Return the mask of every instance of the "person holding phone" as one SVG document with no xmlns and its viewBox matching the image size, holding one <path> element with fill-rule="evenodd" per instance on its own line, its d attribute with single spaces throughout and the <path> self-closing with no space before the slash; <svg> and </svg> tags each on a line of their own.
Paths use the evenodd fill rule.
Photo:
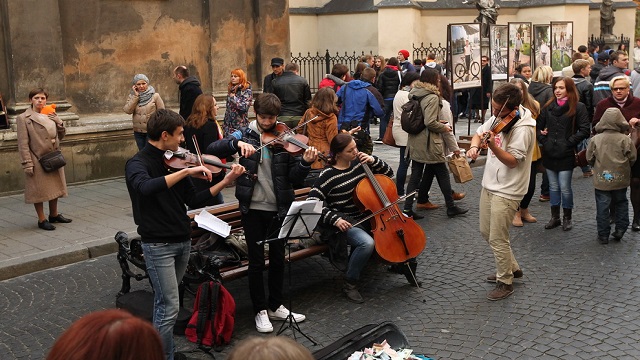
<svg viewBox="0 0 640 360">
<path fill-rule="evenodd" d="M 143 74 L 138 74 L 133 77 L 131 90 L 126 103 L 123 108 L 124 112 L 128 114 L 132 114 L 134 137 L 139 151 L 146 145 L 148 139 L 147 134 L 147 124 L 152 113 L 159 109 L 165 109 L 163 101 L 160 96 L 150 84 L 147 76 Z"/>
</svg>

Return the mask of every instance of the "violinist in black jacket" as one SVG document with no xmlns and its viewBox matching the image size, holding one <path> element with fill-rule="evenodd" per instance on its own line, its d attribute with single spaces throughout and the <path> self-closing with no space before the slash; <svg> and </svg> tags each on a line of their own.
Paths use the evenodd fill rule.
<svg viewBox="0 0 640 360">
<path fill-rule="evenodd" d="M 285 320 L 289 313 L 283 304 L 283 296 L 285 245 L 282 240 L 269 242 L 269 278 L 268 282 L 269 294 L 268 300 L 265 295 L 263 279 L 264 261 L 264 244 L 258 242 L 277 237 L 284 218 L 295 197 L 294 187 L 302 187 L 311 165 L 317 158 L 317 150 L 310 146 L 300 158 L 292 155 L 282 148 L 268 146 L 256 151 L 262 144 L 262 132 L 269 132 L 275 127 L 281 104 L 275 94 L 263 93 L 256 100 L 254 106 L 257 119 L 251 122 L 249 126 L 209 145 L 207 152 L 223 158 L 239 152 L 241 156 L 239 161 L 248 171 L 257 175 L 257 180 L 244 176 L 238 177 L 236 185 L 236 196 L 239 202 L 242 217 L 241 221 L 244 229 L 249 255 L 248 278 L 257 331 L 264 333 L 274 331 L 270 320 Z M 297 323 L 306 320 L 303 314 L 292 313 Z"/>
</svg>

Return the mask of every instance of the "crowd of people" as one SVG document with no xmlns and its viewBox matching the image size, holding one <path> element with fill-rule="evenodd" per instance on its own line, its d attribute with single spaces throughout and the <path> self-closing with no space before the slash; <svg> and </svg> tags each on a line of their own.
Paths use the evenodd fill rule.
<svg viewBox="0 0 640 360">
<path fill-rule="evenodd" d="M 230 71 L 224 119 L 218 123 L 218 106 L 213 95 L 203 93 L 199 80 L 183 65 L 172 70 L 180 93 L 180 113 L 168 110 L 145 74 L 135 74 L 124 111 L 132 116 L 135 143 L 140 151 L 126 163 L 126 181 L 150 279 L 155 291 L 153 322 L 166 359 L 183 358 L 175 350 L 172 331 L 178 312 L 178 285 L 187 267 L 190 250 L 190 222 L 185 210 L 224 202 L 220 190 L 234 185 L 249 252 L 248 281 L 257 332 L 272 333 L 272 320 L 285 320 L 290 313 L 298 323 L 306 320 L 306 315 L 291 312 L 284 305 L 283 288 L 285 252 L 284 242 L 270 242 L 267 293 L 263 276 L 265 265 L 264 240 L 276 234 L 294 198 L 294 188 L 312 187 L 308 197 L 324 203 L 318 232 L 341 243 L 331 249 L 352 250 L 336 257 L 344 260 L 344 282 L 342 290 L 349 302 L 364 303 L 358 279 L 374 251 L 374 237 L 367 222 L 358 224 L 365 214 L 352 197 L 359 180 L 369 171 L 395 178 L 396 193 L 404 200 L 402 216 L 416 220 L 424 217 L 422 210 L 436 210 L 441 206 L 430 201 L 429 192 L 435 176 L 442 192 L 448 217 L 462 216 L 469 211 L 455 203 L 466 195 L 453 190 L 446 164 L 448 156 L 462 154 L 451 128 L 461 97 L 452 90 L 443 66 L 430 53 L 424 61 L 409 62 L 409 51 L 401 50 L 391 58 L 365 56 L 354 70 L 337 63 L 319 84 L 319 90 L 312 96 L 308 81 L 299 74 L 299 66 L 274 57 L 271 61 L 272 72 L 263 79 L 263 93 L 255 96 L 245 72 L 239 68 Z M 536 190 L 536 174 L 543 172 L 540 201 L 549 201 L 551 216 L 543 228 L 571 231 L 573 203 L 572 176 L 578 154 L 582 149 L 589 164 L 582 167 L 583 176 L 593 178 L 597 212 L 597 240 L 603 244 L 622 238 L 628 227 L 640 232 L 640 166 L 635 161 L 639 138 L 635 132 L 640 116 L 640 99 L 633 94 L 640 89 L 640 68 L 629 71 L 626 51 L 604 51 L 593 58 L 586 52 L 578 52 L 571 66 L 555 79 L 551 67 L 541 66 L 532 71 L 529 65 L 521 64 L 509 82 L 492 87 L 489 78 L 476 94 L 485 100 L 472 102 L 478 128 L 465 155 L 474 160 L 485 150 L 487 154 L 480 198 L 480 232 L 493 251 L 497 271 L 485 279 L 497 285 L 486 298 L 500 301 L 513 293 L 513 279 L 524 276 L 510 246 L 510 227 L 538 222 L 528 208 Z M 48 96 L 45 89 L 35 89 L 28 95 L 32 106 L 18 117 L 18 146 L 26 178 L 25 201 L 35 205 L 40 229 L 54 230 L 52 223 L 72 222 L 57 211 L 57 198 L 67 195 L 63 166 L 53 171 L 44 170 L 38 159 L 57 149 L 66 129 L 56 114 L 41 115 Z M 204 165 L 168 173 L 162 161 L 167 152 L 178 152 L 182 148 L 215 156 L 232 164 L 226 175 L 216 176 Z M 282 147 L 264 146 L 263 135 L 282 125 L 308 137 L 308 146 L 299 154 L 292 154 Z M 400 121 L 403 107 L 411 99 L 418 99 L 426 128 L 417 134 L 405 132 Z M 373 153 L 374 144 L 379 144 L 390 130 L 401 157 L 396 171 Z M 415 276 L 417 259 L 407 259 L 408 268 L 400 270 L 414 287 L 420 285 Z M 371 140 L 369 127 L 379 119 L 380 138 Z M 108 313 L 105 321 L 129 321 L 120 313 Z M 629 222 L 627 189 L 630 185 L 633 216 Z M 45 217 L 43 203 L 49 201 L 49 218 Z M 482 67 L 489 69 L 488 58 L 483 56 Z M 251 105 L 257 119 L 248 119 Z M 490 102 L 491 117 L 484 119 Z M 412 172 L 405 187 L 409 166 Z M 51 352 L 61 352 L 62 344 Z"/>
</svg>

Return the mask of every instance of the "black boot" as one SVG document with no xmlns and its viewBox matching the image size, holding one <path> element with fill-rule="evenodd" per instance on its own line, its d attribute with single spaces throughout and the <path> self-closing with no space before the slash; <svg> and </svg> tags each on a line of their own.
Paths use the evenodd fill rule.
<svg viewBox="0 0 640 360">
<path fill-rule="evenodd" d="M 562 227 L 563 231 L 567 231 L 572 229 L 572 209 L 563 208 L 563 212 Z"/>
<path fill-rule="evenodd" d="M 561 225 L 560 216 L 560 207 L 558 206 L 551 206 L 551 216 L 552 214 L 550 221 L 545 225 L 545 229 L 551 229 Z"/>
<path fill-rule="evenodd" d="M 640 217 L 637 215 L 635 215 L 631 226 L 631 230 L 634 231 L 640 231 Z"/>
</svg>

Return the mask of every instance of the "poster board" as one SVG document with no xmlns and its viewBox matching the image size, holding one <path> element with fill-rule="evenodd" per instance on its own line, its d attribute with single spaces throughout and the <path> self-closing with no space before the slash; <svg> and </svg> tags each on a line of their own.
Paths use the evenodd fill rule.
<svg viewBox="0 0 640 360">
<path fill-rule="evenodd" d="M 508 37 L 508 25 L 491 25 L 490 27 L 490 46 L 489 57 L 491 66 L 492 78 L 494 80 L 506 80 L 508 68 L 507 69 Z"/>
<path fill-rule="evenodd" d="M 534 24 L 533 27 L 534 40 L 533 42 L 535 57 L 534 65 L 533 69 L 543 66 L 551 66 L 550 26 L 549 24 Z"/>
<path fill-rule="evenodd" d="M 560 76 L 563 68 L 572 64 L 571 57 L 573 53 L 573 22 L 569 21 L 563 22 L 551 22 L 551 30 L 550 34 L 552 55 L 551 60 L 551 66 L 554 71 L 554 76 Z"/>
<path fill-rule="evenodd" d="M 481 87 L 481 66 L 480 62 L 481 58 L 480 23 L 465 23 L 463 24 L 449 24 L 448 27 L 449 65 L 448 73 L 452 74 L 451 79 L 454 90 L 477 87 Z"/>
<path fill-rule="evenodd" d="M 514 75 L 516 67 L 521 64 L 531 64 L 531 31 L 532 27 L 530 22 L 508 22 L 508 37 L 509 41 L 508 58 L 508 62 L 509 66 L 508 71 L 508 76 L 511 77 Z"/>
</svg>

